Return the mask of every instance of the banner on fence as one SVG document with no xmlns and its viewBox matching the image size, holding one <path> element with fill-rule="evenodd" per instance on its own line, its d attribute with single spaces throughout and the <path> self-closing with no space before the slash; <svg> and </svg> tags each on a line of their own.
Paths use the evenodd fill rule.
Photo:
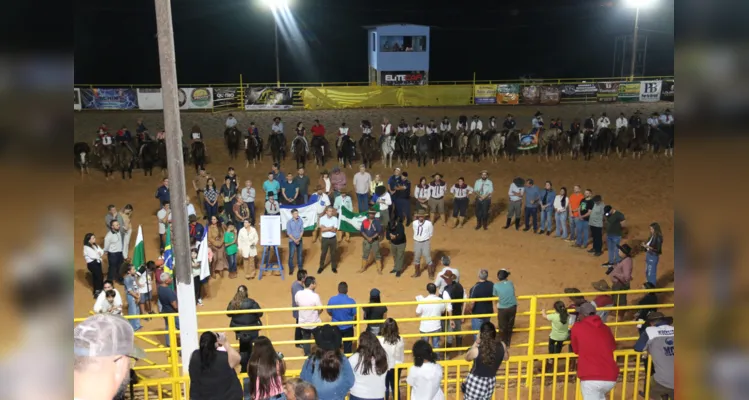
<svg viewBox="0 0 749 400">
<path fill-rule="evenodd" d="M 471 98 L 474 92 L 473 85 L 436 85 L 414 86 L 338 86 L 312 87 L 304 89 L 301 93 L 305 110 L 377 107 L 398 106 L 466 106 L 471 104 Z"/>
<path fill-rule="evenodd" d="M 597 86 L 597 102 L 616 102 L 619 94 L 619 82 L 601 82 L 596 84 Z"/>
<path fill-rule="evenodd" d="M 597 92 L 597 88 L 596 84 L 592 83 L 583 83 L 579 84 L 570 84 L 560 85 L 561 96 L 565 98 L 595 97 Z"/>
<path fill-rule="evenodd" d="M 201 88 L 189 88 L 188 107 L 190 109 L 211 109 L 213 106 L 213 88 L 207 87 Z"/>
<path fill-rule="evenodd" d="M 281 231 L 286 231 L 287 222 L 292 219 L 292 210 L 297 209 L 300 217 L 303 222 L 303 231 L 312 231 L 317 227 L 318 217 L 317 210 L 318 206 L 317 202 L 312 201 L 304 205 L 283 205 L 280 207 L 281 227 Z"/>
<path fill-rule="evenodd" d="M 639 102 L 655 102 L 660 100 L 661 94 L 662 81 L 657 80 L 655 81 L 641 81 L 640 83 Z"/>
<path fill-rule="evenodd" d="M 520 84 L 498 84 L 497 87 L 497 103 L 500 104 L 515 105 L 519 104 Z"/>
<path fill-rule="evenodd" d="M 498 100 L 497 89 L 497 85 L 485 84 L 477 84 L 474 88 L 474 104 L 496 104 Z"/>
<path fill-rule="evenodd" d="M 249 87 L 245 89 L 245 110 L 266 109 L 283 110 L 292 108 L 293 104 L 293 89 L 289 88 L 259 87 Z"/>
<path fill-rule="evenodd" d="M 138 100 L 139 108 L 143 110 L 163 110 L 163 103 L 162 92 L 160 88 L 143 88 L 141 89 L 137 89 L 137 96 Z"/>
<path fill-rule="evenodd" d="M 80 110 L 82 109 L 81 100 L 81 96 L 80 89 L 76 88 L 73 89 L 74 97 L 74 110 Z"/>
<path fill-rule="evenodd" d="M 137 94 L 135 89 L 119 88 L 95 88 L 93 89 L 81 89 L 80 91 L 82 106 L 83 109 L 138 109 Z"/>
<path fill-rule="evenodd" d="M 231 105 L 235 105 L 239 98 L 239 93 L 237 88 L 213 88 L 213 103 L 214 107 L 225 107 Z"/>
<path fill-rule="evenodd" d="M 640 82 L 633 82 L 631 83 L 620 83 L 619 88 L 618 100 L 624 102 L 635 102 L 639 100 L 640 92 Z"/>
<path fill-rule="evenodd" d="M 544 105 L 556 105 L 560 103 L 560 91 L 558 87 L 552 86 L 539 86 L 540 96 L 540 103 Z"/>
<path fill-rule="evenodd" d="M 427 75 L 426 71 L 381 71 L 380 80 L 380 85 L 387 86 L 418 86 L 427 84 Z"/>
<path fill-rule="evenodd" d="M 520 143 L 518 147 L 519 150 L 528 150 L 535 149 L 538 145 L 538 133 L 533 131 L 529 133 L 521 134 Z"/>
<path fill-rule="evenodd" d="M 524 104 L 539 104 L 540 100 L 540 91 L 538 86 L 533 85 L 529 86 L 522 86 L 522 100 Z"/>
<path fill-rule="evenodd" d="M 662 82 L 661 93 L 661 100 L 668 101 L 674 101 L 674 80 L 667 80 Z"/>
</svg>

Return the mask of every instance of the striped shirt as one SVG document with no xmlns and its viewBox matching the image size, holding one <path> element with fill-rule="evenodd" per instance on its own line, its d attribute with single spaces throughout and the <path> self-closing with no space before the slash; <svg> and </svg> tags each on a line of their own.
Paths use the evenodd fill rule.
<svg viewBox="0 0 749 400">
<path fill-rule="evenodd" d="M 446 192 L 447 188 L 446 184 L 443 180 L 438 183 L 434 181 L 429 184 L 431 198 L 438 199 L 443 198 Z"/>
<path fill-rule="evenodd" d="M 462 186 L 456 184 L 452 186 L 450 190 L 452 194 L 453 194 L 455 198 L 467 198 L 468 196 L 469 195 L 473 193 L 473 188 L 470 186 L 465 184 Z"/>
</svg>

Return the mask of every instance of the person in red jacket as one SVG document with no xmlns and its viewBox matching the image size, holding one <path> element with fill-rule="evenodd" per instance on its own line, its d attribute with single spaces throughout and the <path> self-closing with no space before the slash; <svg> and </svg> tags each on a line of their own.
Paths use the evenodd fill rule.
<svg viewBox="0 0 749 400">
<path fill-rule="evenodd" d="M 619 369 L 613 353 L 616 349 L 615 339 L 609 327 L 605 325 L 595 311 L 595 307 L 591 303 L 586 303 L 577 308 L 578 318 L 571 330 L 571 345 L 578 357 L 577 370 L 578 377 L 581 381 L 581 391 L 583 400 L 606 400 L 606 394 L 614 388 L 619 374 Z"/>
<path fill-rule="evenodd" d="M 323 125 L 316 119 L 314 122 L 313 126 L 311 128 L 312 136 L 315 137 L 324 137 L 325 133 L 325 129 Z"/>
</svg>

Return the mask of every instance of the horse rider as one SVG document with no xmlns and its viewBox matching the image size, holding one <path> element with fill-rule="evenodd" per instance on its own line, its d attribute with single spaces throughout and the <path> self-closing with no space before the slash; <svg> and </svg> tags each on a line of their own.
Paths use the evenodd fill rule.
<svg viewBox="0 0 749 400">
<path fill-rule="evenodd" d="M 590 114 L 592 115 L 584 121 L 583 126 L 584 130 L 587 131 L 593 132 L 595 129 L 596 125 L 595 118 L 594 114 Z"/>
<path fill-rule="evenodd" d="M 571 138 L 575 135 L 579 135 L 581 132 L 581 125 L 578 118 L 574 118 L 570 125 L 570 129 L 569 131 Z"/>
<path fill-rule="evenodd" d="M 597 121 L 597 130 L 599 133 L 602 128 L 609 128 L 610 124 L 610 120 L 607 116 L 605 112 L 602 112 L 601 116 Z"/>
<path fill-rule="evenodd" d="M 294 150 L 294 144 L 297 140 L 300 137 L 303 142 L 305 147 L 305 151 L 309 154 L 309 148 L 308 143 L 306 137 L 306 129 L 303 125 L 303 122 L 299 121 L 295 129 L 296 136 L 295 140 L 292 141 L 291 146 L 291 151 L 293 154 Z"/>
<path fill-rule="evenodd" d="M 425 128 L 424 124 L 421 122 L 419 117 L 417 117 L 414 124 L 411 129 L 414 135 L 418 137 L 423 136 L 426 131 Z"/>
<path fill-rule="evenodd" d="M 336 144 L 336 148 L 340 148 L 341 144 L 342 144 L 344 137 L 349 137 L 350 140 L 349 131 L 349 129 L 346 124 L 345 122 L 342 122 L 340 127 L 338 128 L 337 135 Z M 371 135 L 371 128 L 369 128 L 369 131 Z M 362 121 L 362 125 L 363 125 L 364 121 Z M 364 130 L 363 126 L 362 126 L 362 130 Z"/>
<path fill-rule="evenodd" d="M 406 122 L 404 118 L 401 118 L 401 119 L 396 129 L 397 129 L 397 135 L 404 134 L 408 136 L 409 131 L 410 133 L 410 128 L 408 124 Z"/>
<path fill-rule="evenodd" d="M 514 130 L 516 126 L 516 120 L 514 120 L 514 118 L 512 114 L 507 114 L 507 115 L 503 123 L 503 131 L 504 133 L 508 133 Z"/>
<path fill-rule="evenodd" d="M 468 132 L 468 128 L 469 128 L 467 120 L 467 117 L 464 115 L 460 115 L 462 116 L 459 116 L 458 122 L 456 126 L 456 130 L 461 130 L 461 128 L 464 132 Z"/>
<path fill-rule="evenodd" d="M 651 130 L 658 129 L 659 129 L 659 115 L 657 112 L 653 112 L 650 118 L 647 119 L 647 123 L 651 128 Z"/>
<path fill-rule="evenodd" d="M 383 122 L 381 125 L 381 130 L 382 128 L 379 144 L 381 146 L 385 138 L 390 136 L 393 132 L 392 131 L 392 125 L 387 117 L 383 117 Z"/>
<path fill-rule="evenodd" d="M 452 127 L 449 118 L 446 116 L 444 116 L 441 122 L 439 127 L 440 133 L 444 135 L 445 133 L 450 132 Z"/>
<path fill-rule="evenodd" d="M 552 118 L 549 125 L 550 129 L 562 129 L 561 126 L 562 126 L 561 119 L 556 119 Z"/>
<path fill-rule="evenodd" d="M 360 124 L 360 128 L 362 129 L 362 134 L 364 138 L 365 135 L 372 136 L 372 125 L 370 121 L 366 120 L 362 120 Z M 339 134 L 344 134 L 348 135 L 348 129 L 346 126 L 346 128 L 343 132 L 339 127 Z M 341 127 L 345 127 L 345 122 L 343 122 Z"/>
<path fill-rule="evenodd" d="M 432 118 L 432 121 L 431 119 L 426 127 L 426 133 L 429 137 L 430 136 L 438 137 L 438 128 L 435 121 Z"/>
<path fill-rule="evenodd" d="M 136 136 L 139 141 L 144 142 L 146 141 L 146 137 L 150 135 L 148 135 L 148 130 L 144 124 L 143 119 L 138 117 L 137 121 L 136 132 Z"/>
<path fill-rule="evenodd" d="M 237 121 L 235 117 L 234 117 L 232 113 L 229 113 L 225 123 L 225 127 L 228 129 L 230 129 L 236 127 L 238 122 Z"/>
<path fill-rule="evenodd" d="M 642 121 L 640 115 L 641 114 L 640 110 L 636 110 L 629 120 L 629 126 L 630 126 L 634 129 L 640 128 L 642 125 Z"/>
<path fill-rule="evenodd" d="M 470 132 L 473 133 L 477 133 L 481 136 L 483 136 L 483 124 L 478 115 L 473 115 L 472 120 L 470 124 Z"/>
<path fill-rule="evenodd" d="M 663 114 L 662 113 L 659 117 L 659 121 L 660 125 L 670 126 L 673 125 L 674 121 L 673 117 L 671 113 L 670 109 L 666 109 Z"/>
<path fill-rule="evenodd" d="M 109 129 L 106 123 L 103 122 L 97 130 L 97 132 L 102 131 L 109 133 Z"/>
<path fill-rule="evenodd" d="M 110 146 L 114 145 L 114 137 L 108 131 L 104 129 L 100 126 L 98 130 L 97 129 L 97 134 L 93 144 L 96 146 L 98 142 L 103 146 Z M 105 127 L 107 126 L 102 125 Z"/>
<path fill-rule="evenodd" d="M 497 128 L 496 117 L 492 116 L 490 116 L 488 124 L 488 131 L 491 132 L 496 132 L 497 130 Z"/>
<path fill-rule="evenodd" d="M 531 122 L 532 124 L 532 129 L 531 134 L 535 134 L 539 132 L 543 128 L 544 124 L 544 123 L 541 111 L 537 111 L 534 115 Z"/>
<path fill-rule="evenodd" d="M 281 137 L 285 139 L 284 134 L 284 126 L 282 121 L 281 123 L 281 118 L 279 117 L 274 117 L 272 126 L 271 127 L 271 135 L 279 134 Z"/>
<path fill-rule="evenodd" d="M 250 138 L 254 139 L 257 145 L 259 151 L 262 152 L 262 139 L 259 134 L 259 130 L 255 124 L 254 121 L 250 122 L 250 126 L 248 128 L 247 133 L 247 137 Z"/>
<path fill-rule="evenodd" d="M 621 112 L 619 117 L 616 119 L 615 123 L 616 129 L 615 134 L 619 135 L 618 134 L 619 130 L 623 128 L 625 131 L 628 127 L 628 120 L 623 112 Z"/>
<path fill-rule="evenodd" d="M 121 144 L 128 148 L 135 157 L 136 154 L 132 145 L 133 138 L 130 131 L 126 127 L 125 125 L 122 125 L 121 129 L 116 132 L 115 141 L 119 144 Z"/>
</svg>

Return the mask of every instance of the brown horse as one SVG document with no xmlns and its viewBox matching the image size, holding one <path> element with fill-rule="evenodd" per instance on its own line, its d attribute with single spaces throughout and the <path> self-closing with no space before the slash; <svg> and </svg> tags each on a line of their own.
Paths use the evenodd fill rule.
<svg viewBox="0 0 749 400">
<path fill-rule="evenodd" d="M 554 149 L 557 141 L 558 141 L 561 130 L 553 128 L 543 130 L 540 134 L 539 142 L 539 146 L 538 161 L 540 162 L 543 155 L 548 163 L 549 160 L 549 155 L 554 155 Z"/>
<path fill-rule="evenodd" d="M 111 145 L 106 146 L 98 142 L 94 147 L 94 154 L 99 157 L 102 170 L 104 171 L 106 180 L 109 180 L 113 173 L 115 168 L 116 162 L 116 158 L 115 147 Z"/>
</svg>

